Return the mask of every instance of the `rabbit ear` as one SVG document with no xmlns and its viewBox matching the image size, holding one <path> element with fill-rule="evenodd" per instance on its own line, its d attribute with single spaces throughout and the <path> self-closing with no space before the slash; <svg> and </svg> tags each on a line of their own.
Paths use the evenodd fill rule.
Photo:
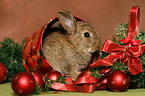
<svg viewBox="0 0 145 96">
<path fill-rule="evenodd" d="M 65 11 L 61 10 L 63 11 L 59 11 L 59 20 L 62 25 L 70 34 L 74 34 L 74 32 L 76 25 L 76 21 L 74 17 L 71 12 Z"/>
</svg>

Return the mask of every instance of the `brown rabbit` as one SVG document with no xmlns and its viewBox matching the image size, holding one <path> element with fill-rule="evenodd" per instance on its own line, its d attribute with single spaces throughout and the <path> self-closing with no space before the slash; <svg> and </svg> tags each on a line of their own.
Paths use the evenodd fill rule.
<svg viewBox="0 0 145 96">
<path fill-rule="evenodd" d="M 43 53 L 46 58 L 52 67 L 53 68 L 58 71 L 64 74 L 69 75 L 71 76 L 74 81 L 80 73 L 82 69 L 87 68 L 91 59 L 92 53 L 100 49 L 100 39 L 99 35 L 93 27 L 88 23 L 86 23 L 82 21 L 76 21 L 76 20 L 72 14 L 73 13 L 71 13 L 67 11 L 61 11 L 60 10 L 58 20 L 59 18 L 59 23 L 65 30 L 62 32 L 58 30 L 58 31 L 53 32 L 50 34 L 44 39 L 42 49 L 43 49 Z"/>
</svg>

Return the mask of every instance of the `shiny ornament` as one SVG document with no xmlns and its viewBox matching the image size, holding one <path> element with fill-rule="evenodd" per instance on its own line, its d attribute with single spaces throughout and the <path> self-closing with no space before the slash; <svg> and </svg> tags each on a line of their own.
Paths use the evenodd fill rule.
<svg viewBox="0 0 145 96">
<path fill-rule="evenodd" d="M 5 68 L 5 64 L 4 66 L 0 61 L 0 83 L 1 83 L 5 80 L 7 76 L 7 71 L 8 73 L 6 66 Z"/>
<path fill-rule="evenodd" d="M 50 80 L 56 81 L 58 78 L 62 76 L 63 75 L 59 72 L 55 70 L 51 70 L 49 71 L 45 74 L 45 78 L 46 77 Z"/>
<path fill-rule="evenodd" d="M 36 82 L 38 85 L 39 86 L 43 89 L 45 82 L 45 78 L 44 74 L 38 71 L 33 71 L 35 72 L 31 72 L 31 73 L 34 77 L 36 81 Z"/>
<path fill-rule="evenodd" d="M 32 94 L 36 87 L 36 83 L 35 79 L 31 73 L 25 72 L 21 72 L 17 73 L 12 79 L 11 84 L 12 89 L 16 94 L 21 95 L 28 95 Z"/>
<path fill-rule="evenodd" d="M 130 78 L 129 77 L 124 71 L 120 70 L 116 70 L 112 72 L 108 77 L 108 86 L 110 90 L 115 91 L 126 91 L 124 90 L 128 89 L 130 81 Z"/>
</svg>

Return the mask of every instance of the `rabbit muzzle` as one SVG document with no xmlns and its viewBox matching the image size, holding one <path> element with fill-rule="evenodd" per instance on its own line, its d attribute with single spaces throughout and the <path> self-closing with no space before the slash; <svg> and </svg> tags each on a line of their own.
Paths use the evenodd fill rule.
<svg viewBox="0 0 145 96">
<path fill-rule="evenodd" d="M 99 51 L 100 49 L 100 42 L 94 42 L 88 50 L 90 53 L 94 53 L 95 51 Z"/>
</svg>

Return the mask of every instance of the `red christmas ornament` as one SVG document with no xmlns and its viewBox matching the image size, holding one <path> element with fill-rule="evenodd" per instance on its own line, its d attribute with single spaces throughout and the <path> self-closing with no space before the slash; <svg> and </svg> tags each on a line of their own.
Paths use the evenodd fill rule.
<svg viewBox="0 0 145 96">
<path fill-rule="evenodd" d="M 129 87 L 130 79 L 128 75 L 123 71 L 119 70 L 116 70 L 112 72 L 108 77 L 108 86 L 110 90 L 115 91 L 124 91 Z"/>
<path fill-rule="evenodd" d="M 45 78 L 46 77 L 50 80 L 56 81 L 60 76 L 61 76 L 63 75 L 59 72 L 55 70 L 51 70 L 49 71 L 45 74 Z"/>
<path fill-rule="evenodd" d="M 41 86 L 42 90 L 43 89 L 45 81 L 45 78 L 44 74 L 38 71 L 33 71 L 35 72 L 31 72 L 31 73 L 34 77 L 36 81 L 37 84 Z"/>
<path fill-rule="evenodd" d="M 8 73 L 6 66 L 5 68 L 5 64 L 4 66 L 0 61 L 0 83 L 1 83 L 5 80 L 7 76 L 7 71 Z"/>
<path fill-rule="evenodd" d="M 14 92 L 19 95 L 28 95 L 32 94 L 36 87 L 36 83 L 35 79 L 31 73 L 25 72 L 20 72 L 16 74 L 13 78 L 11 82 L 11 86 Z"/>
</svg>

